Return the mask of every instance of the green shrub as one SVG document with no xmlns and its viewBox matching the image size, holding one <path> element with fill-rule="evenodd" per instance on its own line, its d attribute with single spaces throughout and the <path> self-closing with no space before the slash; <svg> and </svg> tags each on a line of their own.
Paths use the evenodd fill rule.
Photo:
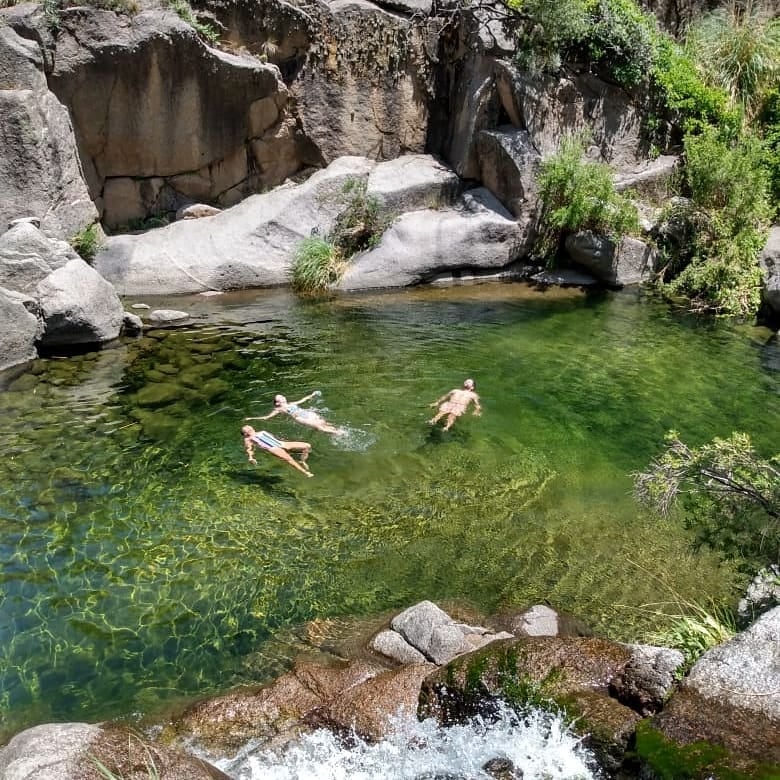
<svg viewBox="0 0 780 780">
<path fill-rule="evenodd" d="M 702 127 L 713 125 L 729 128 L 736 132 L 741 123 L 740 115 L 729 108 L 727 95 L 722 89 L 707 85 L 702 78 L 695 62 L 689 54 L 669 38 L 659 38 L 654 62 L 651 73 L 654 90 L 658 92 L 662 108 L 670 113 L 670 120 L 681 125 L 683 129 L 690 132 Z"/>
<path fill-rule="evenodd" d="M 559 152 L 542 162 L 538 179 L 539 193 L 542 204 L 539 237 L 536 249 L 538 254 L 552 260 L 561 240 L 566 234 L 583 230 L 589 230 L 616 238 L 639 229 L 636 209 L 630 201 L 615 192 L 611 170 L 606 164 L 584 160 L 585 144 L 583 137 L 570 135 L 563 138 Z"/>
<path fill-rule="evenodd" d="M 657 631 L 648 638 L 651 643 L 677 649 L 684 655 L 683 669 L 678 670 L 678 676 L 683 676 L 693 665 L 705 651 L 733 638 L 737 631 L 736 621 L 732 610 L 722 605 L 712 604 L 707 607 L 685 601 L 682 605 L 678 604 L 678 613 L 667 617 L 668 623 L 666 627 Z"/>
<path fill-rule="evenodd" d="M 88 263 L 92 262 L 100 246 L 102 238 L 101 230 L 97 224 L 93 224 L 80 231 L 70 239 L 70 243 L 74 250 Z"/>
<path fill-rule="evenodd" d="M 597 70 L 623 86 L 632 87 L 644 81 L 651 69 L 656 56 L 658 35 L 655 17 L 645 12 L 632 0 L 598 0 L 590 5 L 589 19 L 584 40 L 589 58 Z"/>
<path fill-rule="evenodd" d="M 316 236 L 312 236 L 301 241 L 296 250 L 291 271 L 291 283 L 294 290 L 303 293 L 314 294 L 326 291 L 330 285 L 337 281 L 343 272 L 344 262 L 341 253 L 333 243 L 323 238 Z"/>
<path fill-rule="evenodd" d="M 745 561 L 749 570 L 753 571 L 780 555 L 780 455 L 765 459 L 755 452 L 748 435 L 736 432 L 726 439 L 717 438 L 699 447 L 692 448 L 683 443 L 675 431 L 667 433 L 665 451 L 651 463 L 647 470 L 633 475 L 635 494 L 638 500 L 665 515 L 679 506 L 685 525 L 695 531 L 697 543 L 716 549 L 730 558 Z"/>
<path fill-rule="evenodd" d="M 692 199 L 688 215 L 691 238 L 687 257 L 683 257 L 675 264 L 682 269 L 675 278 L 667 278 L 666 292 L 690 299 L 693 309 L 746 317 L 756 312 L 760 303 L 761 273 L 758 263 L 758 255 L 765 242 L 772 209 L 769 197 L 769 176 L 765 167 L 765 148 L 755 136 L 743 136 L 736 142 L 727 141 L 716 129 L 709 127 L 685 137 L 685 180 Z"/>
<path fill-rule="evenodd" d="M 767 94 L 759 117 L 760 129 L 764 143 L 766 166 L 770 182 L 770 197 L 775 206 L 775 219 L 780 213 L 780 88 L 775 88 Z"/>
<path fill-rule="evenodd" d="M 342 194 L 345 199 L 344 207 L 337 216 L 330 240 L 340 251 L 343 257 L 348 259 L 359 252 L 373 247 L 378 243 L 386 227 L 385 221 L 380 218 L 379 200 L 367 194 L 367 179 L 349 179 L 343 187 Z"/>
</svg>

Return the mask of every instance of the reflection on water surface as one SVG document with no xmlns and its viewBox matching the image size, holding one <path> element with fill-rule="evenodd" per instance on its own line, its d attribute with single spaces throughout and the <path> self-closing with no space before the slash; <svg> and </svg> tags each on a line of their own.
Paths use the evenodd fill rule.
<svg viewBox="0 0 780 780">
<path fill-rule="evenodd" d="M 489 284 L 301 302 L 278 290 L 149 302 L 155 307 L 187 308 L 194 318 L 184 329 L 151 331 L 112 350 L 72 358 L 39 360 L 0 392 L 0 578 L 0 702 L 6 734 L 33 722 L 98 718 L 153 709 L 173 698 L 276 675 L 300 647 L 293 627 L 313 618 L 376 613 L 422 600 L 464 599 L 484 610 L 543 600 L 584 617 L 599 631 L 626 640 L 641 636 L 655 619 L 640 607 L 670 599 L 668 587 L 689 599 L 730 595 L 736 575 L 711 554 L 693 552 L 681 528 L 643 515 L 630 497 L 630 472 L 645 467 L 672 426 L 692 445 L 733 430 L 746 430 L 764 454 L 780 451 L 778 348 L 721 323 L 680 318 L 631 294 L 587 296 L 575 291 L 534 291 L 517 284 Z M 267 456 L 249 467 L 237 432 L 244 416 L 267 412 L 276 391 L 298 397 L 321 388 L 320 411 L 352 432 L 341 441 L 275 417 L 267 427 L 279 436 L 312 441 L 311 481 Z M 447 435 L 426 425 L 430 402 L 469 376 L 476 378 L 484 416 L 463 418 Z"/>
</svg>

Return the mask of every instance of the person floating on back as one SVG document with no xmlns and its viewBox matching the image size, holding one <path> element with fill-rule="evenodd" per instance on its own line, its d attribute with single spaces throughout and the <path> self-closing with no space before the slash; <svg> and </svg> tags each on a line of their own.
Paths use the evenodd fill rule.
<svg viewBox="0 0 780 780">
<path fill-rule="evenodd" d="M 266 420 L 285 412 L 297 422 L 323 432 L 331 434 L 343 434 L 344 430 L 329 423 L 313 409 L 304 409 L 299 405 L 322 393 L 316 390 L 295 402 L 288 402 L 285 396 L 278 394 L 274 397 L 274 409 L 266 415 L 257 417 L 246 417 L 245 420 Z"/>
<path fill-rule="evenodd" d="M 254 457 L 254 447 L 257 446 L 272 455 L 284 461 L 297 470 L 309 477 L 314 476 L 310 470 L 306 461 L 311 450 L 311 445 L 306 442 L 298 442 L 282 441 L 266 431 L 256 431 L 251 425 L 246 425 L 241 428 L 241 433 L 244 439 L 244 447 L 250 463 L 256 466 L 256 461 Z M 301 451 L 301 459 L 300 463 L 291 456 L 290 451 Z"/>
<path fill-rule="evenodd" d="M 479 416 L 481 412 L 479 397 L 475 391 L 475 383 L 473 379 L 465 379 L 462 388 L 455 388 L 437 400 L 431 403 L 431 407 L 439 405 L 438 413 L 428 422 L 434 426 L 442 417 L 447 416 L 443 430 L 449 430 L 457 418 L 465 413 L 472 402 L 476 405 L 473 414 Z"/>
</svg>

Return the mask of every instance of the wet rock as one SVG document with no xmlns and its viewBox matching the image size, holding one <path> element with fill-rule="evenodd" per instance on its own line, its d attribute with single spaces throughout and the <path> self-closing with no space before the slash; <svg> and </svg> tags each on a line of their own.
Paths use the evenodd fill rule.
<svg viewBox="0 0 780 780">
<path fill-rule="evenodd" d="M 106 724 L 64 723 L 60 724 L 46 724 L 26 730 L 17 735 L 4 747 L 0 749 L 0 777 L 6 780 L 92 780 L 103 776 L 96 765 L 98 761 L 117 777 L 135 777 L 140 767 L 144 775 L 162 780 L 230 780 L 224 773 L 201 759 L 147 740 L 124 728 Z"/>
<path fill-rule="evenodd" d="M 770 231 L 768 239 L 759 256 L 759 262 L 763 272 L 764 282 L 762 296 L 765 303 L 775 315 L 780 314 L 780 226 L 773 226 Z"/>
<path fill-rule="evenodd" d="M 123 328 L 124 332 L 130 335 L 134 335 L 142 333 L 143 329 L 143 323 L 140 317 L 129 312 L 125 312 L 123 318 Z"/>
<path fill-rule="evenodd" d="M 377 634 L 371 641 L 369 646 L 373 650 L 400 663 L 422 663 L 426 660 L 424 655 L 410 644 L 396 631 L 388 630 L 384 630 Z"/>
<path fill-rule="evenodd" d="M 649 278 L 654 269 L 655 257 L 655 250 L 643 241 L 627 236 L 616 242 L 606 236 L 593 233 L 588 230 L 568 236 L 565 240 L 565 248 L 571 259 L 583 266 L 601 280 L 611 285 L 620 286 L 637 284 Z"/>
<path fill-rule="evenodd" d="M 190 315 L 186 312 L 175 310 L 169 310 L 155 310 L 151 311 L 148 317 L 149 321 L 155 325 L 168 325 L 182 322 L 189 319 Z"/>
<path fill-rule="evenodd" d="M 387 734 L 390 724 L 390 716 L 412 717 L 416 715 L 421 682 L 435 667 L 428 663 L 417 664 L 408 664 L 396 670 L 385 671 L 339 693 L 335 702 L 317 713 L 317 724 L 325 724 L 339 731 L 353 732 L 365 739 L 375 741 L 382 739 Z"/>
<path fill-rule="evenodd" d="M 684 656 L 679 650 L 645 645 L 628 645 L 631 652 L 631 658 L 626 666 L 610 683 L 610 693 L 621 702 L 645 716 L 658 712 L 675 684 L 675 676 L 684 663 Z"/>
<path fill-rule="evenodd" d="M 581 620 L 557 611 L 548 606 L 539 604 L 523 610 L 511 610 L 500 613 L 492 617 L 488 622 L 491 627 L 497 630 L 506 631 L 516 636 L 589 636 L 593 633 Z"/>
<path fill-rule="evenodd" d="M 522 770 L 515 766 L 513 762 L 507 758 L 494 758 L 487 761 L 482 767 L 483 771 L 497 780 L 522 780 L 524 774 Z"/>
<path fill-rule="evenodd" d="M 327 666 L 300 661 L 293 669 L 264 688 L 236 691 L 195 704 L 170 723 L 165 732 L 165 737 L 186 743 L 192 740 L 202 749 L 214 755 L 233 753 L 250 741 L 282 743 L 301 731 L 308 719 L 310 724 L 317 722 L 318 713 L 327 713 L 329 707 L 336 706 L 338 696 L 387 670 L 380 667 L 362 662 Z"/>
</svg>

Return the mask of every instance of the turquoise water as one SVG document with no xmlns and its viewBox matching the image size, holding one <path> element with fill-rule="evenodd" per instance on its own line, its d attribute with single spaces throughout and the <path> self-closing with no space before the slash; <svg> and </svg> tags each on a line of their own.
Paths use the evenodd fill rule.
<svg viewBox="0 0 780 780">
<path fill-rule="evenodd" d="M 631 472 L 646 467 L 671 427 L 690 445 L 742 429 L 764 455 L 780 452 L 780 347 L 763 332 L 682 316 L 630 293 L 586 296 L 579 292 L 538 292 L 516 284 L 489 284 L 347 297 L 325 302 L 300 301 L 282 290 L 147 302 L 191 311 L 193 323 L 177 330 L 155 330 L 111 349 L 78 357 L 40 360 L 0 391 L 0 708 L 3 736 L 36 722 L 101 718 L 153 711 L 174 700 L 276 675 L 305 644 L 300 626 L 309 620 L 376 614 L 424 599 L 465 601 L 486 612 L 543 600 L 581 616 L 602 633 L 621 639 L 641 638 L 659 622 L 645 606 L 670 600 L 672 591 L 684 598 L 731 598 L 738 579 L 734 569 L 706 551 L 695 552 L 680 525 L 646 515 L 631 498 Z M 348 427 L 349 435 L 336 439 L 277 417 L 264 425 L 279 437 L 312 442 L 311 480 L 261 452 L 256 468 L 247 464 L 238 430 L 245 415 L 265 414 L 278 391 L 294 400 L 316 388 L 323 392 L 315 404 L 329 420 Z M 427 425 L 431 402 L 468 376 L 475 377 L 484 409 L 482 417 L 464 416 L 448 434 Z"/>
</svg>

